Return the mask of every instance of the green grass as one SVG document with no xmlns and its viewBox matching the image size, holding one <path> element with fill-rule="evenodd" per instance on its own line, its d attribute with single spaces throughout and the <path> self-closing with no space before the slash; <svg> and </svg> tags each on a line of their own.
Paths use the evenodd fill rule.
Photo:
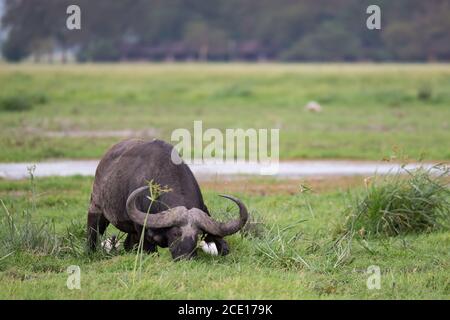
<svg viewBox="0 0 450 320">
<path fill-rule="evenodd" d="M 314 158 L 379 159 L 392 157 L 450 161 L 449 123 L 450 115 L 450 64 L 411 65 L 279 64 L 204 64 L 34 65 L 0 65 L 0 161 L 32 161 L 53 158 L 97 158 L 122 137 L 76 136 L 78 132 L 154 129 L 157 136 L 169 141 L 172 130 L 178 128 L 192 129 L 194 120 L 203 120 L 203 128 L 280 128 L 280 155 L 282 159 Z M 367 202 L 370 208 L 392 209 L 391 203 L 400 204 L 394 209 L 420 207 L 420 212 L 429 213 L 427 204 L 430 200 L 446 203 L 444 209 L 448 219 L 448 194 L 436 197 L 437 189 L 428 189 L 429 184 L 412 183 L 405 189 L 393 187 L 366 189 L 363 185 L 349 194 L 342 190 L 322 193 L 304 191 L 296 194 L 238 194 L 248 206 L 257 227 L 229 237 L 231 255 L 224 257 L 213 257 L 200 253 L 198 259 L 174 263 L 167 249 L 159 249 L 159 255 L 140 256 L 127 252 L 86 254 L 84 235 L 92 178 L 72 177 L 38 179 L 33 182 L 0 180 L 0 198 L 6 207 L 0 206 L 0 298 L 74 298 L 78 299 L 183 298 L 196 299 L 307 298 L 356 298 L 447 299 L 450 295 L 450 233 L 447 228 L 426 228 L 389 237 L 382 234 L 376 237 L 361 237 L 359 224 L 349 231 L 345 227 L 345 213 L 355 206 L 354 198 Z M 207 204 L 216 217 L 228 217 L 237 210 L 211 190 L 203 190 Z M 365 270 L 372 265 L 379 265 L 382 274 L 380 290 L 367 290 Z M 71 264 L 81 267 L 81 290 L 67 290 L 67 269 Z M 322 113 L 309 113 L 302 107 L 313 99 L 323 106 Z M 381 217 L 376 215 L 364 222 L 365 230 Z M 76 133 L 70 137 L 59 136 L 61 132 Z M 108 235 L 118 232 L 109 227 Z M 138 257 L 140 273 L 135 271 Z"/>
<path fill-rule="evenodd" d="M 196 260 L 173 262 L 167 249 L 159 249 L 159 255 L 144 256 L 141 272 L 133 285 L 135 254 L 121 251 L 110 255 L 104 254 L 88 255 L 81 249 L 84 243 L 83 237 L 92 178 L 74 177 L 37 179 L 33 185 L 28 181 L 0 181 L 0 196 L 11 215 L 20 221 L 23 210 L 28 210 L 35 225 L 51 220 L 49 232 L 53 230 L 65 250 L 54 253 L 44 253 L 32 247 L 17 246 L 13 248 L 0 247 L 0 299 L 24 298 L 43 299 L 128 299 L 132 298 L 163 299 L 187 298 L 192 299 L 265 299 L 307 299 L 311 298 L 332 299 L 355 298 L 448 299 L 450 292 L 448 272 L 450 265 L 450 232 L 444 228 L 433 232 L 367 239 L 343 237 L 339 230 L 343 220 L 343 210 L 349 205 L 348 196 L 343 190 L 320 194 L 312 192 L 294 194 L 260 195 L 238 194 L 247 205 L 254 219 L 263 223 L 265 231 L 256 233 L 250 231 L 244 236 L 239 234 L 228 237 L 232 253 L 225 257 L 212 257 L 201 253 Z M 206 202 L 215 217 L 227 217 L 235 208 L 209 190 L 204 190 Z M 68 290 L 66 286 L 67 275 L 66 270 L 69 265 L 78 265 L 81 269 L 81 290 Z M 381 269 L 381 290 L 367 290 L 366 283 L 368 276 L 365 272 L 370 265 L 378 265 Z M 2 209 L 1 219 L 8 218 Z M 116 233 L 110 226 L 107 233 Z"/>
<path fill-rule="evenodd" d="M 72 132 L 154 128 L 158 137 L 169 141 L 172 130 L 179 128 L 193 129 L 193 120 L 203 120 L 203 128 L 280 128 L 280 155 L 282 159 L 320 158 L 380 159 L 397 154 L 406 154 L 414 159 L 450 160 L 450 143 L 448 138 L 450 113 L 450 64 L 402 65 L 395 64 L 377 65 L 313 64 L 309 65 L 287 64 L 131 64 L 109 65 L 11 65 L 1 64 L 0 69 L 0 99 L 8 107 L 0 109 L 0 157 L 0 161 L 27 161 L 54 158 L 99 158 L 110 145 L 122 139 L 118 137 L 54 136 L 55 132 Z M 313 99 L 323 105 L 323 113 L 310 113 L 304 110 L 304 105 Z M 29 97 L 24 108 L 22 97 Z"/>
</svg>

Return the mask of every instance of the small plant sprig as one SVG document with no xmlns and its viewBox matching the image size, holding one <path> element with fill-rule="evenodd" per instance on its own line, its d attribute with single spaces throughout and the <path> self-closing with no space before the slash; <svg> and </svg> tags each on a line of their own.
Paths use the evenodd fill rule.
<svg viewBox="0 0 450 320">
<path fill-rule="evenodd" d="M 34 173 L 36 169 L 36 165 L 32 165 L 28 167 L 27 166 L 27 170 L 29 175 L 30 185 L 31 199 L 32 211 L 35 212 L 36 210 L 36 186 Z"/>
<path fill-rule="evenodd" d="M 308 186 L 304 184 L 300 184 L 299 188 L 299 192 L 301 196 L 302 195 L 304 199 L 306 207 L 308 208 L 308 210 L 312 217 L 314 217 L 315 216 L 314 211 L 311 205 L 309 196 L 312 192 L 312 189 Z"/>
<path fill-rule="evenodd" d="M 148 180 L 149 194 L 150 195 L 146 197 L 150 200 L 150 204 L 147 210 L 147 214 L 144 221 L 144 226 L 146 225 L 147 219 L 153 204 L 153 203 L 157 202 L 159 198 L 162 194 L 167 193 L 173 190 L 167 186 L 163 186 L 153 181 L 153 179 L 149 181 Z M 136 278 L 137 270 L 139 270 L 139 275 L 140 276 L 142 272 L 143 258 L 143 252 L 145 233 L 145 227 L 143 227 L 141 232 L 138 246 L 134 264 L 132 284 L 134 285 Z M 138 261 L 139 263 L 139 269 L 138 268 Z"/>
</svg>

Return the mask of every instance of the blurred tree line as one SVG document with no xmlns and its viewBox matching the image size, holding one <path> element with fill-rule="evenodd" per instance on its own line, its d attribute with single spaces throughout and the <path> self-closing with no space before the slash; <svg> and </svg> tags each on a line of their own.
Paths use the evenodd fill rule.
<svg viewBox="0 0 450 320">
<path fill-rule="evenodd" d="M 15 62 L 32 55 L 39 61 L 39 56 L 57 51 L 62 53 L 63 61 L 66 53 L 75 53 L 78 61 L 157 60 L 261 60 L 306 61 L 359 61 L 363 60 L 380 61 L 429 61 L 450 59 L 450 1 L 446 0 L 237 0 L 122 0 L 118 1 L 100 0 L 5 0 L 2 27 L 6 37 L 1 49 L 5 58 Z M 368 30 L 366 26 L 366 9 L 371 3 L 381 6 L 382 30 Z M 66 7 L 74 3 L 81 7 L 81 30 L 73 31 L 66 29 Z"/>
</svg>

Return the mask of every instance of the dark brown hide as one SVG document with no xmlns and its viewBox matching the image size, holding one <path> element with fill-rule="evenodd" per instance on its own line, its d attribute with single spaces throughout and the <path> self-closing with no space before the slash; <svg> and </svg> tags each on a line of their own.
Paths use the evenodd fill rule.
<svg viewBox="0 0 450 320">
<path fill-rule="evenodd" d="M 151 181 L 164 187 L 168 187 L 171 191 L 162 193 L 156 202 L 153 202 L 149 211 L 151 215 L 145 229 L 144 249 L 149 252 L 154 252 L 158 246 L 170 248 L 174 259 L 194 256 L 198 236 L 203 233 L 207 234 L 206 242 L 215 242 L 220 254 L 228 254 L 228 246 L 222 237 L 236 232 L 247 222 L 247 212 L 244 205 L 237 199 L 228 197 L 237 203 L 240 208 L 240 218 L 226 223 L 218 223 L 211 219 L 207 208 L 204 203 L 200 189 L 196 180 L 190 169 L 185 163 L 177 164 L 173 163 L 171 156 L 174 151 L 173 146 L 160 140 L 147 141 L 137 140 L 126 140 L 115 145 L 105 154 L 97 167 L 88 215 L 88 244 L 91 249 L 95 249 L 97 241 L 97 233 L 103 234 L 109 223 L 128 234 L 124 245 L 127 250 L 132 249 L 138 241 L 143 227 L 145 215 L 150 205 L 150 200 L 146 197 L 149 193 L 145 186 Z M 127 204 L 129 197 L 131 201 Z"/>
</svg>

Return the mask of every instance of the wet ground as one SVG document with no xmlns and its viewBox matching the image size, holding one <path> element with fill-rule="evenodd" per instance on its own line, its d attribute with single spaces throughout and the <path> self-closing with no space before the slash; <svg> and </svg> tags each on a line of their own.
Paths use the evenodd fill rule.
<svg viewBox="0 0 450 320">
<path fill-rule="evenodd" d="M 401 168 L 401 164 L 389 162 L 355 161 L 339 160 L 310 160 L 306 161 L 284 161 L 275 166 L 271 166 L 271 175 L 261 173 L 268 173 L 267 167 L 252 163 L 242 162 L 210 163 L 194 164 L 190 166 L 196 177 L 202 180 L 215 180 L 218 178 L 235 178 L 243 175 L 258 176 L 281 178 L 291 178 L 296 179 L 304 177 L 365 176 L 370 176 L 376 174 L 382 175 L 396 172 Z M 98 164 L 98 160 L 63 160 L 59 161 L 51 161 L 36 163 L 0 163 L 0 178 L 9 179 L 22 179 L 29 176 L 28 168 L 35 165 L 34 175 L 37 177 L 56 176 L 71 176 L 76 175 L 93 176 Z M 432 164 L 409 163 L 405 168 L 412 169 L 422 166 L 429 168 Z"/>
</svg>

